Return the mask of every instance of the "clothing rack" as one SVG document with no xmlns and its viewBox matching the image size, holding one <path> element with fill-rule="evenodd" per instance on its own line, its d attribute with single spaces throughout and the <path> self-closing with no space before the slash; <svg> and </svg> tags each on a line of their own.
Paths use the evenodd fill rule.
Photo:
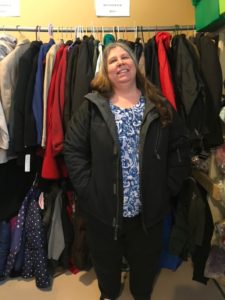
<svg viewBox="0 0 225 300">
<path fill-rule="evenodd" d="M 0 32 L 3 31 L 7 31 L 30 32 L 59 32 L 57 33 L 70 32 L 77 33 L 78 31 L 81 32 L 93 32 L 97 33 L 102 32 L 113 32 L 117 33 L 128 32 L 134 32 L 138 33 L 147 32 L 170 31 L 191 31 L 195 30 L 195 25 L 183 25 L 161 26 L 135 26 L 131 27 L 117 26 L 108 27 L 100 26 L 102 27 L 91 26 L 87 27 L 83 26 L 67 27 L 42 27 L 38 25 L 35 27 L 23 27 L 19 25 L 12 27 L 5 27 L 4 25 L 0 26 Z"/>
</svg>

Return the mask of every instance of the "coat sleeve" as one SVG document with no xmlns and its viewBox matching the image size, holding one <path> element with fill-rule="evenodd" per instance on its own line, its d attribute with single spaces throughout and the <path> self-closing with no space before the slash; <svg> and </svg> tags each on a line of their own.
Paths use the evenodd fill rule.
<svg viewBox="0 0 225 300">
<path fill-rule="evenodd" d="M 168 185 L 172 196 L 177 195 L 180 190 L 185 179 L 187 179 L 191 172 L 191 155 L 189 138 L 189 134 L 187 129 L 183 121 L 173 109 L 173 116 L 172 123 L 170 127 L 170 135 L 168 155 Z"/>
<path fill-rule="evenodd" d="M 90 109 L 90 105 L 86 99 L 77 112 L 72 118 L 69 125 L 65 136 L 64 147 L 64 155 L 66 164 L 72 184 L 79 199 L 80 198 L 87 198 L 88 194 L 88 185 L 90 180 L 91 168 L 90 134 L 90 116 L 91 118 Z"/>
</svg>

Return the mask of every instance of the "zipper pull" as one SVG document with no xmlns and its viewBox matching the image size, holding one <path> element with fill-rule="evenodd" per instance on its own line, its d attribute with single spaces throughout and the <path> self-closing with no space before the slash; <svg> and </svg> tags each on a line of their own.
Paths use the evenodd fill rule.
<svg viewBox="0 0 225 300">
<path fill-rule="evenodd" d="M 119 226 L 117 225 L 116 224 L 114 231 L 114 240 L 116 241 L 118 238 L 118 230 Z"/>
<path fill-rule="evenodd" d="M 115 228 L 114 231 L 114 240 L 117 240 L 118 236 L 118 229 L 119 227 L 116 221 L 116 218 L 114 218 L 113 221 L 113 227 Z"/>
<path fill-rule="evenodd" d="M 183 162 L 182 161 L 180 151 L 178 147 L 177 150 L 177 154 L 179 163 Z"/>
</svg>

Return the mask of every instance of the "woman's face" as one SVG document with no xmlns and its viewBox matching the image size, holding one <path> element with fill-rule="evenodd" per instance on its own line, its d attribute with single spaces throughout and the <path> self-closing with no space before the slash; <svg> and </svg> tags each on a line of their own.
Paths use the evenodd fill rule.
<svg viewBox="0 0 225 300">
<path fill-rule="evenodd" d="M 132 83 L 136 84 L 136 67 L 134 62 L 127 52 L 122 48 L 118 46 L 118 47 L 112 49 L 109 54 L 108 56 L 107 63 L 108 76 L 110 81 L 114 87 L 119 87 L 121 84 L 126 83 Z"/>
</svg>

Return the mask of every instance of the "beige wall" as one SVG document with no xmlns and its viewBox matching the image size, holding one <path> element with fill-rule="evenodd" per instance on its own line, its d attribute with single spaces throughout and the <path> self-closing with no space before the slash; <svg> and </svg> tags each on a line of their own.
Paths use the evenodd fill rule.
<svg viewBox="0 0 225 300">
<path fill-rule="evenodd" d="M 21 16 L 12 18 L 0 18 L 0 25 L 12 25 L 31 26 L 40 25 L 45 26 L 50 23 L 54 24 L 56 26 L 73 26 L 80 25 L 89 26 L 93 25 L 100 26 L 112 26 L 155 25 L 193 24 L 194 20 L 194 10 L 190 0 L 130 0 L 131 6 L 131 13 L 130 17 L 112 18 L 100 18 L 95 16 L 95 0 L 20 0 L 21 6 Z"/>
<path fill-rule="evenodd" d="M 14 26 L 18 25 L 26 27 L 35 26 L 39 25 L 45 28 L 50 22 L 56 27 L 74 27 L 78 25 L 87 26 L 148 26 L 173 25 L 177 24 L 182 25 L 194 24 L 194 11 L 191 0 L 130 0 L 131 8 L 131 12 L 130 17 L 112 18 L 101 17 L 101 18 L 95 16 L 95 0 L 20 0 L 21 6 L 21 17 L 8 18 L 4 17 L 0 18 L 0 29 L 5 26 Z"/>
</svg>

